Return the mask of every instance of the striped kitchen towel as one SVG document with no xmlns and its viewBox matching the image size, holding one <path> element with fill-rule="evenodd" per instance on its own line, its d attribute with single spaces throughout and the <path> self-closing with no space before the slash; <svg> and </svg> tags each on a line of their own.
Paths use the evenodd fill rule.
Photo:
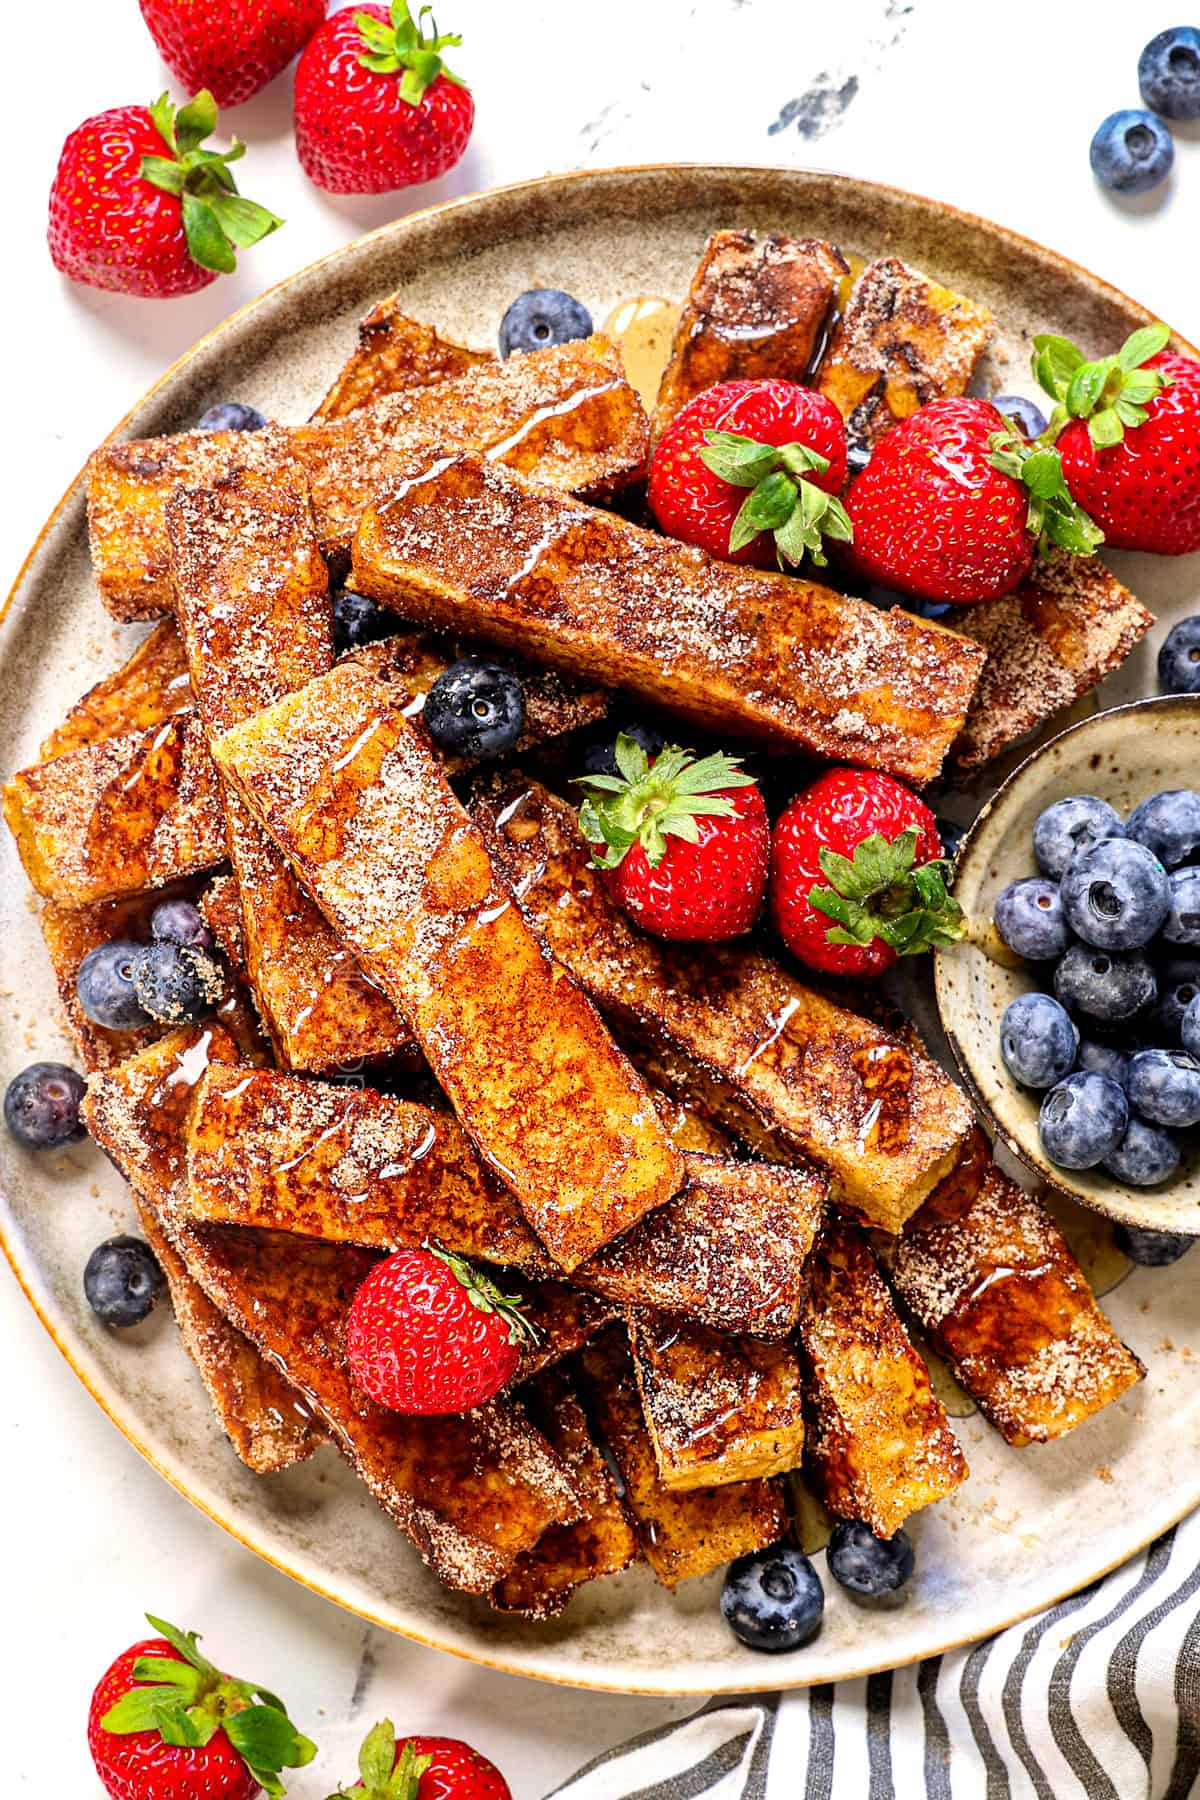
<svg viewBox="0 0 1200 1800">
<path fill-rule="evenodd" d="M 1129 1563 L 1080 1593 L 986 1641 L 895 1672 L 786 1694 L 715 1700 L 690 1719 L 646 1734 L 597 1758 L 556 1791 L 556 1800 L 1008 1800 L 1183 1800 L 1200 1795 L 1200 1514 L 1194 1514 Z"/>
</svg>

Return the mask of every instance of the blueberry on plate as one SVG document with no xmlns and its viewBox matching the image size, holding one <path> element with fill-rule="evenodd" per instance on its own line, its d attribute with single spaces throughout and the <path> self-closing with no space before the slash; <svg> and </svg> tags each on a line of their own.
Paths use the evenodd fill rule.
<svg viewBox="0 0 1200 1800">
<path fill-rule="evenodd" d="M 268 423 L 267 417 L 257 409 L 241 402 L 232 401 L 219 403 L 205 411 L 196 422 L 196 429 L 205 432 L 236 431 L 257 431 L 263 429 Z"/>
<path fill-rule="evenodd" d="M 1143 948 L 1159 931 L 1171 910 L 1171 880 L 1156 856 L 1142 844 L 1121 837 L 1107 840 L 1077 852 L 1063 875 L 1061 885 L 1062 906 L 1067 925 L 1086 944 L 1098 949 L 1125 951 Z"/>
<path fill-rule="evenodd" d="M 1196 1238 L 1182 1233 L 1160 1232 L 1121 1223 L 1115 1227 L 1114 1238 L 1117 1248 L 1137 1265 L 1148 1267 L 1163 1267 L 1178 1261 L 1196 1243 Z"/>
<path fill-rule="evenodd" d="M 1109 1077 L 1088 1072 L 1070 1074 L 1044 1097 L 1039 1114 L 1039 1132 L 1043 1149 L 1054 1164 L 1067 1169 L 1088 1169 L 1101 1163 L 1117 1148 L 1126 1133 L 1130 1115 L 1129 1101 L 1120 1085 Z"/>
<path fill-rule="evenodd" d="M 749 1648 L 770 1653 L 788 1652 L 808 1644 L 820 1629 L 824 1606 L 824 1591 L 811 1561 L 797 1547 L 783 1543 L 737 1558 L 727 1569 L 721 1596 L 721 1614 L 739 1640 Z"/>
<path fill-rule="evenodd" d="M 1103 1166 L 1107 1172 L 1128 1185 L 1138 1187 L 1156 1186 L 1170 1179 L 1178 1169 L 1181 1153 L 1176 1140 L 1166 1131 L 1135 1116 L 1131 1118 L 1124 1137 L 1118 1145 L 1104 1160 Z"/>
<path fill-rule="evenodd" d="M 1157 662 L 1158 677 L 1161 690 L 1168 694 L 1192 694 L 1200 692 L 1200 615 L 1194 615 L 1181 621 L 1173 627 L 1159 650 Z"/>
<path fill-rule="evenodd" d="M 1075 1064 L 1080 1070 L 1108 1076 L 1124 1088 L 1127 1080 L 1130 1057 L 1116 1048 L 1093 1039 L 1084 1039 L 1080 1042 Z"/>
<path fill-rule="evenodd" d="M 85 1267 L 83 1282 L 85 1295 L 94 1313 L 106 1325 L 125 1329 L 138 1324 L 151 1312 L 165 1286 L 163 1272 L 148 1245 L 141 1239 L 126 1234 L 100 1243 L 92 1252 Z"/>
<path fill-rule="evenodd" d="M 211 1012 L 223 996 L 227 985 L 224 970 L 215 957 L 203 949 L 167 940 L 159 940 L 141 948 L 131 964 L 136 999 L 149 1017 L 162 1023 L 176 1025 L 196 1022 Z"/>
<path fill-rule="evenodd" d="M 1174 163 L 1174 143 L 1168 127 L 1151 112 L 1135 109 L 1122 109 L 1107 116 L 1094 134 L 1090 148 L 1091 167 L 1099 183 L 1110 190 L 1125 195 L 1137 195 L 1153 189 L 1167 178 Z"/>
<path fill-rule="evenodd" d="M 1189 1006 L 1200 992 L 1200 958 L 1179 957 L 1168 959 L 1159 971 L 1159 1001 L 1141 1028 L 1144 1040 L 1152 1045 L 1179 1046 L 1183 1021 Z"/>
<path fill-rule="evenodd" d="M 115 940 L 89 951 L 80 965 L 76 979 L 77 998 L 86 1016 L 94 1025 L 113 1030 L 133 1030 L 150 1024 L 150 1016 L 140 1002 L 135 991 L 133 975 L 134 963 L 144 946 L 130 940 Z"/>
<path fill-rule="evenodd" d="M 150 933 L 154 940 L 170 942 L 207 950 L 212 947 L 213 937 L 200 910 L 193 902 L 182 899 L 169 899 L 156 906 L 150 917 Z"/>
<path fill-rule="evenodd" d="M 1184 1050 L 1200 1061 L 1200 994 L 1198 994 L 1187 1007 L 1181 1022 L 1181 1038 Z"/>
<path fill-rule="evenodd" d="M 1011 1074 L 1024 1086 L 1037 1090 L 1051 1088 L 1070 1072 L 1075 1065 L 1079 1039 L 1077 1028 L 1061 1004 L 1045 993 L 1031 992 L 1016 997 L 1006 1008 L 1001 1022 L 1000 1043 L 1002 1057 Z"/>
<path fill-rule="evenodd" d="M 861 438 L 848 439 L 846 452 L 847 472 L 850 477 L 855 476 L 868 466 L 873 457 L 873 447 Z"/>
<path fill-rule="evenodd" d="M 991 402 L 999 412 L 1008 419 L 1030 440 L 1037 438 L 1047 429 L 1048 419 L 1036 403 L 1022 395 L 998 395 Z"/>
<path fill-rule="evenodd" d="M 610 730 L 604 737 L 593 740 L 585 750 L 582 760 L 584 772 L 590 775 L 600 774 L 616 777 L 621 774 L 616 758 L 616 740 L 619 735 L 629 737 L 652 759 L 656 758 L 664 747 L 665 739 L 657 730 L 636 722 L 621 724 L 615 731 Z"/>
<path fill-rule="evenodd" d="M 1162 929 L 1162 936 L 1168 943 L 1189 947 L 1200 946 L 1200 867 L 1189 866 L 1175 870 L 1169 875 L 1170 908 Z"/>
<path fill-rule="evenodd" d="M 914 1572 L 915 1558 L 910 1538 L 902 1528 L 890 1538 L 879 1538 L 865 1522 L 840 1520 L 833 1529 L 827 1551 L 827 1564 L 834 1579 L 859 1599 L 880 1600 L 895 1594 L 906 1585 Z"/>
<path fill-rule="evenodd" d="M 1071 934 L 1064 914 L 1059 885 L 1045 877 L 1034 877 L 1012 883 L 1002 891 L 995 904 L 994 919 L 996 930 L 1007 946 L 1018 955 L 1031 960 L 1054 960 L 1064 954 L 1071 941 Z"/>
<path fill-rule="evenodd" d="M 1033 845 L 1035 856 L 1042 873 L 1054 880 L 1060 879 L 1072 859 L 1079 850 L 1091 847 L 1105 839 L 1122 837 L 1125 829 L 1119 816 L 1110 804 L 1095 796 L 1081 794 L 1053 803 L 1040 814 L 1034 826 Z"/>
<path fill-rule="evenodd" d="M 1169 871 L 1190 860 L 1200 847 L 1200 793 L 1185 789 L 1161 792 L 1142 802 L 1129 817 L 1125 829 L 1126 836 L 1146 846 Z"/>
<path fill-rule="evenodd" d="M 10 1081 L 4 1095 L 4 1115 L 9 1131 L 26 1148 L 36 1150 L 56 1147 L 86 1136 L 86 1131 L 80 1117 L 80 1108 L 86 1089 L 84 1078 L 73 1068 L 59 1063 L 39 1062 L 26 1067 Z"/>
<path fill-rule="evenodd" d="M 499 347 L 501 356 L 506 359 L 515 352 L 529 352 L 592 336 L 594 327 L 591 316 L 586 307 L 571 295 L 557 288 L 535 288 L 519 295 L 505 311 L 499 330 Z"/>
<path fill-rule="evenodd" d="M 1128 1078 L 1128 1094 L 1130 1103 L 1143 1118 L 1152 1123 L 1175 1129 L 1185 1129 L 1200 1123 L 1200 1062 L 1184 1050 L 1151 1049 L 1138 1051 L 1131 1060 Z"/>
<path fill-rule="evenodd" d="M 488 760 L 503 756 L 514 748 L 524 728 L 525 714 L 524 694 L 520 681 L 511 670 L 479 657 L 466 657 L 449 667 L 429 689 L 423 712 L 424 723 L 433 741 L 444 751 L 479 760 Z"/>
<path fill-rule="evenodd" d="M 335 592 L 332 601 L 332 612 L 335 654 L 339 656 L 396 634 L 400 626 L 398 617 L 369 598 L 350 589 L 343 588 Z"/>
<path fill-rule="evenodd" d="M 1105 1023 L 1114 1024 L 1130 1019 L 1155 1003 L 1158 992 L 1157 978 L 1150 962 L 1142 952 L 1106 952 L 1076 943 L 1065 954 L 1054 972 L 1054 991 L 1059 1001 L 1071 1011 Z"/>
<path fill-rule="evenodd" d="M 1180 26 L 1159 32 L 1143 49 L 1138 64 L 1138 79 L 1141 96 L 1148 108 L 1167 119 L 1190 120 L 1200 118 L 1200 30 L 1193 26 Z"/>
<path fill-rule="evenodd" d="M 966 835 L 966 828 L 940 814 L 935 817 L 935 824 L 944 857 L 952 861 L 956 858 Z"/>
</svg>

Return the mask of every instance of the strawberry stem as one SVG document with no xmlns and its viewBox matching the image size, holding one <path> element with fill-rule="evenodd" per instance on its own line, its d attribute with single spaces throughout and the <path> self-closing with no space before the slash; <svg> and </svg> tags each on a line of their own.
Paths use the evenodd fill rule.
<svg viewBox="0 0 1200 1800">
<path fill-rule="evenodd" d="M 448 1267 L 467 1292 L 471 1305 L 485 1314 L 495 1313 L 508 1325 L 509 1342 L 513 1344 L 528 1343 L 534 1346 L 538 1341 L 538 1331 L 523 1313 L 524 1300 L 516 1296 L 505 1296 L 493 1282 L 464 1258 L 432 1240 L 425 1243 L 425 1249 Z"/>
<path fill-rule="evenodd" d="M 446 66 L 440 53 L 447 46 L 457 47 L 463 41 L 459 34 L 439 34 L 429 5 L 421 6 L 417 22 L 413 21 L 407 0 L 391 0 L 389 23 L 369 14 L 357 11 L 354 16 L 366 53 L 359 57 L 360 64 L 378 74 L 403 73 L 399 89 L 401 99 L 414 106 L 419 105 L 427 90 L 440 75 L 458 87 L 466 84 Z M 431 32 L 427 36 L 423 24 L 427 15 L 431 20 Z"/>
<path fill-rule="evenodd" d="M 659 866 L 667 850 L 667 836 L 677 836 L 695 844 L 699 839 L 698 816 L 732 817 L 737 810 L 725 790 L 755 785 L 752 778 L 741 769 L 740 762 L 719 752 L 699 759 L 676 745 L 665 746 L 652 764 L 644 748 L 632 738 L 622 733 L 615 744 L 619 776 L 591 775 L 577 781 L 588 792 L 580 810 L 580 826 L 593 849 L 593 865 L 605 869 L 618 868 L 629 850 L 640 843 L 652 868 Z"/>
<path fill-rule="evenodd" d="M 920 831 L 913 825 L 890 841 L 878 832 L 859 842 L 851 859 L 824 847 L 818 857 L 828 885 L 815 884 L 807 895 L 812 906 L 836 922 L 826 933 L 830 944 L 867 946 L 880 939 L 902 956 L 919 954 L 933 947 L 957 942 L 965 930 L 962 909 L 947 889 L 952 864 L 941 858 L 913 867 Z"/>
<path fill-rule="evenodd" d="M 1051 333 L 1033 338 L 1032 372 L 1046 393 L 1056 402 L 1042 442 L 1052 445 L 1071 418 L 1086 419 L 1093 446 L 1101 450 L 1123 441 L 1125 429 L 1146 422 L 1148 402 L 1171 384 L 1169 375 L 1144 366 L 1169 343 L 1170 333 L 1166 325 L 1158 323 L 1135 330 L 1115 355 L 1088 363 L 1074 342 Z"/>
<path fill-rule="evenodd" d="M 432 1764 L 432 1756 L 417 1756 L 413 1740 L 406 1740 L 398 1756 L 394 1725 L 390 1719 L 385 1719 L 374 1726 L 363 1741 L 358 1758 L 360 1784 L 351 1790 L 341 1787 L 327 1800 L 344 1800 L 347 1795 L 357 1796 L 357 1800 L 417 1800 L 420 1779 Z"/>
<path fill-rule="evenodd" d="M 236 266 L 236 249 L 249 247 L 282 226 L 284 220 L 239 194 L 229 165 L 241 159 L 246 147 L 235 137 L 228 151 L 217 152 L 200 148 L 216 127 L 219 113 L 212 95 L 206 88 L 178 111 L 165 92 L 148 108 L 170 156 L 144 155 L 139 172 L 153 186 L 180 197 L 184 229 L 190 254 L 197 265 L 217 273 L 231 273 Z"/>
<path fill-rule="evenodd" d="M 822 474 L 830 467 L 827 457 L 798 442 L 779 448 L 739 434 L 708 429 L 704 434 L 707 447 L 700 451 L 701 460 L 721 481 L 751 490 L 731 526 L 729 549 L 732 555 L 766 530 L 773 534 L 780 564 L 798 565 L 807 554 L 817 566 L 825 566 L 824 538 L 851 543 L 854 534 L 851 520 L 840 500 L 806 478 L 810 473 Z"/>
</svg>

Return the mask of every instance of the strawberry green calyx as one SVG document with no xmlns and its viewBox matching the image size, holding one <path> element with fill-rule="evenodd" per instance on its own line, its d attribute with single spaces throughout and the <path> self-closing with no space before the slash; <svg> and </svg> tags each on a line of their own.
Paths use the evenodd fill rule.
<svg viewBox="0 0 1200 1800">
<path fill-rule="evenodd" d="M 236 249 L 248 248 L 279 228 L 285 222 L 267 209 L 240 196 L 229 165 L 242 158 L 246 146 L 235 137 L 229 150 L 218 152 L 200 148 L 216 127 L 218 112 L 212 93 L 204 88 L 183 108 L 176 109 L 165 92 L 148 110 L 171 155 L 142 157 L 140 174 L 150 184 L 181 199 L 184 229 L 190 254 L 199 266 L 217 273 L 231 273 L 236 267 Z"/>
<path fill-rule="evenodd" d="M 850 543 L 853 538 L 853 525 L 841 501 L 805 476 L 823 473 L 829 468 L 829 459 L 800 442 L 778 448 L 735 433 L 707 429 L 704 434 L 708 447 L 700 451 L 701 460 L 720 480 L 751 490 L 731 526 L 729 552 L 737 552 L 765 530 L 773 534 L 780 563 L 799 564 L 807 553 L 818 567 L 825 565 L 824 538 Z"/>
<path fill-rule="evenodd" d="M 1073 498 L 1067 484 L 1058 450 L 1040 440 L 1035 445 L 1010 428 L 991 434 L 989 463 L 999 471 L 1021 482 L 1029 494 L 1025 525 L 1037 543 L 1039 556 L 1046 556 L 1052 547 L 1080 555 L 1092 555 L 1104 540 L 1103 532 Z"/>
<path fill-rule="evenodd" d="M 403 73 L 400 85 L 400 97 L 413 106 L 418 105 L 427 90 L 440 75 L 457 87 L 466 84 L 446 67 L 441 55 L 443 48 L 460 46 L 462 39 L 458 34 L 439 34 L 429 5 L 421 7 L 416 23 L 412 19 L 408 0 L 391 0 L 390 24 L 362 11 L 353 15 L 367 53 L 358 58 L 364 67 L 381 74 Z M 424 21 L 428 14 L 432 27 L 430 35 L 425 34 Z"/>
<path fill-rule="evenodd" d="M 432 1764 L 432 1757 L 416 1755 L 413 1740 L 407 1740 L 397 1758 L 395 1729 L 391 1719 L 385 1719 L 373 1727 L 364 1740 L 357 1760 L 361 1782 L 352 1789 L 341 1787 L 327 1800 L 344 1800 L 347 1795 L 357 1796 L 357 1800 L 416 1800 L 420 1778 Z"/>
<path fill-rule="evenodd" d="M 424 1245 L 428 1252 L 447 1266 L 466 1291 L 469 1302 L 475 1309 L 487 1314 L 497 1314 L 507 1326 L 510 1344 L 537 1344 L 538 1332 L 522 1311 L 523 1301 L 515 1296 L 505 1296 L 493 1282 L 464 1258 L 432 1240 Z"/>
<path fill-rule="evenodd" d="M 265 1794 L 274 1797 L 285 1795 L 280 1770 L 308 1765 L 316 1754 L 316 1744 L 295 1730 L 282 1701 L 260 1685 L 225 1676 L 200 1654 L 196 1634 L 184 1632 L 153 1615 L 146 1615 L 150 1626 L 175 1649 L 183 1661 L 153 1656 L 138 1657 L 133 1669 L 134 1681 L 151 1684 L 130 1689 L 101 1719 L 102 1729 L 117 1736 L 155 1730 L 166 1744 L 182 1748 L 201 1748 L 222 1728 Z"/>
<path fill-rule="evenodd" d="M 652 764 L 644 748 L 632 738 L 621 733 L 614 748 L 620 776 L 590 775 L 578 781 L 588 792 L 580 810 L 580 827 L 592 847 L 594 867 L 617 869 L 630 849 L 640 843 L 651 868 L 659 866 L 667 850 L 666 837 L 674 835 L 694 844 L 699 841 L 698 816 L 731 817 L 737 811 L 725 790 L 755 785 L 736 760 L 719 752 L 699 759 L 677 746 L 665 746 Z"/>
<path fill-rule="evenodd" d="M 961 907 L 946 889 L 952 866 L 943 858 L 913 867 L 920 831 L 912 826 L 891 840 L 876 832 L 857 845 L 852 859 L 824 847 L 819 854 L 820 864 L 829 886 L 814 885 L 807 895 L 812 906 L 836 922 L 826 935 L 829 943 L 865 946 L 880 939 L 902 956 L 919 954 L 935 946 L 952 944 L 964 935 L 965 923 Z"/>
<path fill-rule="evenodd" d="M 1070 340 L 1051 334 L 1035 336 L 1032 363 L 1034 377 L 1056 403 L 1042 442 L 1053 443 L 1064 426 L 1073 418 L 1085 419 L 1093 445 L 1099 450 L 1121 442 L 1126 428 L 1138 426 L 1147 420 L 1147 403 L 1172 383 L 1164 372 L 1142 366 L 1165 348 L 1171 335 L 1167 326 L 1157 323 L 1134 331 L 1115 355 L 1089 363 Z"/>
</svg>

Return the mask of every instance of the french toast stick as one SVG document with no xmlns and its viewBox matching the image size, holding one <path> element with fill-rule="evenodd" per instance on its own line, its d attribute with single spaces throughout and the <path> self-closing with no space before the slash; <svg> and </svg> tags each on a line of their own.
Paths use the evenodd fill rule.
<svg viewBox="0 0 1200 1800">
<path fill-rule="evenodd" d="M 208 883 L 199 899 L 200 909 L 216 944 L 236 974 L 244 980 L 247 960 L 243 915 L 236 877 L 230 871 L 216 876 Z"/>
<path fill-rule="evenodd" d="M 521 1275 L 514 1280 L 500 1280 L 500 1285 L 515 1299 L 534 1334 L 533 1340 L 522 1345 L 519 1364 L 509 1386 L 510 1393 L 577 1353 L 606 1327 L 621 1317 L 622 1309 L 614 1302 L 604 1300 L 561 1281 L 532 1280 Z"/>
<path fill-rule="evenodd" d="M 979 646 L 896 609 L 886 612 L 803 579 L 715 561 L 703 552 L 574 501 L 481 456 L 462 456 L 436 465 L 365 509 L 354 545 L 354 587 L 418 623 L 478 636 L 665 706 L 695 725 L 789 750 L 886 770 L 920 785 L 933 779 L 961 726 L 985 656 Z"/>
<path fill-rule="evenodd" d="M 971 1110 L 957 1086 L 920 1050 L 900 1043 L 896 1035 L 805 988 L 789 972 L 758 952 L 729 945 L 670 946 L 639 931 L 609 897 L 570 806 L 516 771 L 478 784 L 471 803 L 503 860 L 521 904 L 544 934 L 551 951 L 621 1030 L 654 1045 L 672 1046 L 725 1079 L 791 1147 L 829 1171 L 836 1195 L 883 1229 L 896 1231 L 950 1168 L 971 1125 Z"/>
<path fill-rule="evenodd" d="M 638 1076 L 613 1043 L 590 1002 L 550 957 L 514 901 L 479 831 L 458 802 L 420 728 L 393 707 L 387 689 L 361 663 L 348 662 L 215 741 L 213 755 L 264 824 L 334 928 L 398 1007 L 476 1146 L 516 1195 L 538 1236 L 560 1267 L 569 1270 L 676 1192 L 682 1169 Z"/>
<path fill-rule="evenodd" d="M 190 678 L 182 644 L 172 619 L 165 619 L 144 637 L 121 667 L 95 684 L 70 710 L 64 720 L 48 734 L 40 746 L 39 757 L 42 762 L 114 736 L 148 731 L 192 705 Z"/>
<path fill-rule="evenodd" d="M 403 314 L 395 294 L 376 305 L 357 326 L 357 345 L 316 410 L 313 419 L 338 419 L 389 393 L 432 384 L 464 373 L 476 364 L 496 362 L 495 352 L 473 350 L 444 338 L 434 327 Z"/>
<path fill-rule="evenodd" d="M 839 281 L 850 272 L 838 247 L 817 239 L 790 239 L 778 233 L 722 230 L 710 235 L 691 283 L 674 336 L 670 359 L 662 376 L 652 419 L 652 437 L 657 440 L 678 411 L 700 392 L 722 381 L 774 377 L 803 382 L 835 305 Z"/>
<path fill-rule="evenodd" d="M 523 1390 L 521 1401 L 533 1423 L 569 1469 L 581 1497 L 583 1516 L 573 1524 L 551 1526 L 534 1547 L 522 1553 L 489 1597 L 495 1609 L 545 1619 L 559 1615 L 578 1586 L 628 1567 L 639 1557 L 637 1540 L 603 1455 L 595 1443 L 572 1378 L 563 1368 L 548 1370 Z"/>
<path fill-rule="evenodd" d="M 643 1416 L 625 1331 L 611 1331 L 585 1348 L 582 1361 L 590 1404 L 601 1433 L 613 1454 L 626 1486 L 625 1501 L 634 1523 L 642 1552 L 661 1585 L 673 1590 L 683 1580 L 701 1576 L 737 1557 L 777 1542 L 788 1530 L 788 1516 L 776 1481 L 757 1479 L 706 1489 L 672 1491 L 663 1484 Z"/>
<path fill-rule="evenodd" d="M 927 1368 L 909 1340 L 864 1235 L 852 1221 L 831 1217 L 809 1260 L 809 1286 L 797 1330 L 806 1414 L 805 1469 L 822 1502 L 835 1516 L 865 1521 L 878 1536 L 890 1537 L 909 1515 L 953 1491 L 967 1478 L 967 1462 L 931 1387 Z"/>
<path fill-rule="evenodd" d="M 1006 1441 L 1018 1446 L 1051 1441 L 1071 1431 L 1127 1391 L 1145 1374 L 1139 1359 L 1123 1345 L 1099 1306 L 1059 1228 L 1040 1203 L 999 1170 L 982 1133 L 976 1130 L 960 1162 L 907 1225 L 902 1236 L 879 1245 L 881 1260 L 897 1297 Z"/>
<path fill-rule="evenodd" d="M 799 1363 L 792 1345 L 724 1336 L 677 1316 L 634 1308 L 629 1315 L 630 1346 L 646 1424 L 663 1484 L 671 1490 L 686 1490 L 781 1474 L 800 1466 L 805 1436 Z"/>
</svg>

